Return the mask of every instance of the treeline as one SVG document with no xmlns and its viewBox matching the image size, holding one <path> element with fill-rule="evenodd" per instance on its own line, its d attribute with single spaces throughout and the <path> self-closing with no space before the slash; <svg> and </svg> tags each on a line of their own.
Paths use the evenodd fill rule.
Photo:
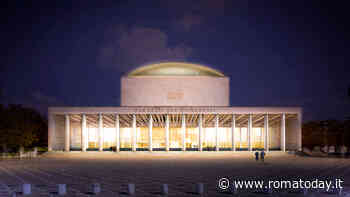
<svg viewBox="0 0 350 197">
<path fill-rule="evenodd" d="M 0 105 L 0 150 L 5 152 L 10 151 L 16 151 L 20 147 L 30 148 L 36 146 L 43 147 L 47 147 L 47 140 L 48 136 L 47 127 L 47 119 L 42 116 L 39 112 L 34 109 L 21 106 L 22 105 L 10 105 L 6 106 Z"/>
<path fill-rule="evenodd" d="M 350 120 L 341 121 L 337 120 L 327 120 L 323 121 L 311 121 L 303 124 L 302 131 L 302 139 L 303 147 L 312 148 L 315 146 L 325 146 L 325 145 L 338 147 L 344 145 L 350 148 Z"/>
</svg>

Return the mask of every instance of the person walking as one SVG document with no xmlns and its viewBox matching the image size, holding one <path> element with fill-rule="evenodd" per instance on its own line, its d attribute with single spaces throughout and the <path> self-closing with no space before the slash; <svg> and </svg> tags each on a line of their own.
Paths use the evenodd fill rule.
<svg viewBox="0 0 350 197">
<path fill-rule="evenodd" d="M 263 151 L 265 150 L 261 151 L 260 156 L 262 162 L 264 162 L 265 152 Z"/>
<path fill-rule="evenodd" d="M 255 160 L 258 161 L 259 159 L 259 152 L 257 150 L 255 153 Z"/>
</svg>

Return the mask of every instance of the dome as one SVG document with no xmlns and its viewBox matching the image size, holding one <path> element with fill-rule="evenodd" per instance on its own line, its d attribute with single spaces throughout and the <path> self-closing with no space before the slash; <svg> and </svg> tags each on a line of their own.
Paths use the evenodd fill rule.
<svg viewBox="0 0 350 197">
<path fill-rule="evenodd" d="M 220 77 L 224 77 L 223 73 L 214 69 L 202 65 L 190 63 L 180 62 L 166 62 L 162 63 L 158 63 L 145 65 L 135 69 L 128 73 L 127 76 L 131 77 L 134 76 L 205 76 Z"/>
</svg>

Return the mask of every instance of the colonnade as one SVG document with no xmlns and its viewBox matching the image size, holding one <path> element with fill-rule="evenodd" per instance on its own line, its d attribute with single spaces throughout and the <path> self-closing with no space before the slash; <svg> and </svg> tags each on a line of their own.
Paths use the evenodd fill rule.
<svg viewBox="0 0 350 197">
<path fill-rule="evenodd" d="M 82 114 L 81 117 L 82 118 L 81 125 L 81 149 L 84 153 L 86 151 L 88 146 L 87 131 L 87 125 L 86 114 Z M 286 117 L 285 113 L 282 114 L 281 123 L 280 137 L 281 141 L 281 151 L 286 151 Z M 269 151 L 269 115 L 265 113 L 264 118 L 264 134 L 263 138 L 264 146 L 265 151 Z M 119 152 L 121 147 L 120 123 L 119 114 L 115 114 L 115 129 L 116 135 L 115 143 L 116 151 Z M 66 113 L 65 118 L 65 151 L 70 151 L 70 115 Z M 98 116 L 98 150 L 103 152 L 103 117 L 101 113 Z M 251 151 L 253 150 L 252 143 L 252 126 L 253 128 L 252 114 L 249 114 L 247 128 L 248 146 L 248 150 Z M 132 145 L 132 151 L 136 151 L 137 138 L 136 137 L 137 126 L 136 121 L 136 114 L 132 114 L 132 130 L 133 134 Z M 186 122 L 185 116 L 186 115 L 182 114 L 181 121 L 182 145 L 181 149 L 186 152 L 186 145 L 185 141 L 186 131 Z M 203 144 L 202 140 L 203 128 L 203 118 L 201 114 L 198 119 L 199 140 L 198 145 L 199 143 L 198 151 L 203 151 Z M 170 150 L 169 145 L 169 132 L 170 124 L 169 115 L 166 115 L 165 124 L 165 150 L 168 151 Z M 151 114 L 149 116 L 148 123 L 149 145 L 148 150 L 153 152 L 152 140 L 153 118 Z M 236 151 L 235 145 L 236 141 L 234 133 L 236 126 L 236 115 L 232 113 L 232 121 L 231 130 L 232 134 L 231 143 L 232 144 L 231 151 Z M 215 151 L 219 151 L 219 140 L 218 136 L 219 124 L 219 114 L 216 114 L 214 119 L 215 123 Z"/>
</svg>

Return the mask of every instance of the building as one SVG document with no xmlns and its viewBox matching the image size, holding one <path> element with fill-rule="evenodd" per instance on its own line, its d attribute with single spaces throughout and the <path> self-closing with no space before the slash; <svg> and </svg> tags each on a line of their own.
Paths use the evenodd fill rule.
<svg viewBox="0 0 350 197">
<path fill-rule="evenodd" d="M 229 78 L 222 73 L 209 67 L 195 64 L 179 62 L 167 62 L 143 66 L 136 69 L 121 78 L 121 106 L 111 107 L 49 107 L 48 111 L 49 119 L 48 151 L 70 151 L 74 150 L 85 151 L 97 150 L 102 151 L 112 150 L 119 151 L 155 151 L 159 150 L 168 151 L 210 151 L 220 151 L 227 150 L 236 151 L 260 149 L 271 150 L 301 150 L 301 131 L 302 109 L 298 107 L 245 107 L 241 106 L 233 107 L 229 105 Z"/>
</svg>

